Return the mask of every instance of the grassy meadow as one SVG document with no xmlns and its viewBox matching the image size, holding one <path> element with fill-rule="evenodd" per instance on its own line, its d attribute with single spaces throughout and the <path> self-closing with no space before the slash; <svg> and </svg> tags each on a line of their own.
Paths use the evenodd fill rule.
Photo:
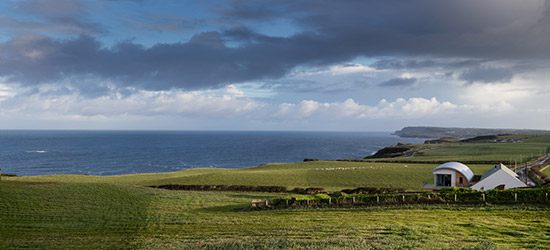
<svg viewBox="0 0 550 250">
<path fill-rule="evenodd" d="M 550 144 L 544 143 L 484 143 L 481 144 L 446 145 L 432 148 L 428 150 L 421 150 L 415 154 L 415 160 L 453 161 L 499 161 L 507 165 L 514 165 L 514 162 L 524 162 L 544 152 L 545 147 Z"/>
<path fill-rule="evenodd" d="M 543 206 L 431 206 L 373 207 L 346 209 L 308 209 L 251 211 L 246 209 L 252 199 L 271 198 L 279 194 L 224 192 L 170 191 L 129 185 L 89 183 L 29 183 L 18 181 L 3 181 L 0 185 L 0 227 L 0 249 L 21 248 L 93 249 L 102 248 L 156 249 L 193 248 L 222 249 L 241 248 L 271 249 L 276 248 L 313 249 L 340 248 L 344 249 L 449 248 L 481 249 L 502 248 L 544 248 L 550 246 L 548 226 L 550 222 L 550 208 Z"/>
<path fill-rule="evenodd" d="M 431 171 L 438 164 L 412 164 L 390 163 L 355 162 L 314 161 L 316 162 L 282 163 L 277 163 L 262 165 L 257 167 L 241 169 L 216 169 L 212 168 L 200 169 L 193 169 L 169 173 L 124 175 L 120 176 L 98 176 L 64 175 L 23 177 L 24 181 L 51 182 L 75 182 L 125 184 L 146 186 L 168 184 L 197 184 L 220 185 L 277 185 L 291 188 L 298 187 L 322 187 L 329 191 L 337 191 L 348 188 L 354 188 L 362 186 L 371 187 L 382 187 L 405 188 L 409 190 L 421 190 L 423 180 L 433 180 L 433 175 Z M 482 174 L 493 166 L 490 165 L 469 165 L 475 174 Z M 22 179 L 20 177 L 4 178 L 10 180 Z"/>
<path fill-rule="evenodd" d="M 434 144 L 422 144 L 412 145 L 412 150 L 414 153 L 412 157 L 405 157 L 391 158 L 387 159 L 395 162 L 412 160 L 421 162 L 424 161 L 428 162 L 433 161 L 461 161 L 465 162 L 472 161 L 485 161 L 502 162 L 503 164 L 512 166 L 518 163 L 527 161 L 538 155 L 546 153 L 550 153 L 550 135 L 507 135 L 503 136 L 498 136 L 498 140 L 513 140 L 520 141 L 520 143 L 496 143 L 485 141 L 474 143 L 458 142 Z M 381 160 L 379 159 L 367 159 L 367 161 L 372 160 Z"/>
<path fill-rule="evenodd" d="M 421 190 L 422 181 L 434 179 L 431 171 L 437 164 L 421 164 L 358 162 L 315 161 L 294 163 L 273 163 L 245 169 L 191 169 L 178 172 L 113 176 L 62 175 L 18 177 L 2 176 L 0 183 L 0 249 L 32 248 L 37 249 L 192 249 L 200 248 L 211 249 L 389 249 L 411 248 L 432 249 L 533 249 L 550 248 L 550 207 L 542 205 L 407 205 L 380 207 L 268 210 L 257 211 L 248 209 L 251 200 L 276 198 L 286 194 L 206 191 L 174 191 L 150 188 L 145 186 L 168 184 L 247 185 L 278 185 L 290 188 L 322 187 L 329 191 L 335 191 L 362 186 L 404 188 L 411 190 Z M 548 141 L 540 139 L 518 143 L 490 143 L 437 145 L 430 149 L 417 152 L 414 156 L 401 159 L 426 160 L 440 159 L 460 161 L 471 159 L 482 160 L 507 159 L 517 154 L 526 155 L 535 154 L 548 145 Z M 492 165 L 469 165 L 475 174 L 483 174 Z"/>
</svg>

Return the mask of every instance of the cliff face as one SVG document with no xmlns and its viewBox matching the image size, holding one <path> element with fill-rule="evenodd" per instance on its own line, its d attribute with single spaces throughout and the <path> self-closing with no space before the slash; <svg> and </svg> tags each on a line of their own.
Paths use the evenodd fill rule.
<svg viewBox="0 0 550 250">
<path fill-rule="evenodd" d="M 532 130 L 510 129 L 491 129 L 469 128 L 456 128 L 434 127 L 429 127 L 419 126 L 417 127 L 406 127 L 402 129 L 395 132 L 394 134 L 401 137 L 418 138 L 432 138 L 451 137 L 464 139 L 465 138 L 470 138 L 478 136 L 494 135 L 507 134 L 525 134 L 546 135 L 550 134 L 550 131 L 546 130 Z"/>
</svg>

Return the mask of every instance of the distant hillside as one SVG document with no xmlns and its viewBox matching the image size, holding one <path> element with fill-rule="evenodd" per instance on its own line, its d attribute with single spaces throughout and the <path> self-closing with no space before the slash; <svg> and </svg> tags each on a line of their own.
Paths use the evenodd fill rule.
<svg viewBox="0 0 550 250">
<path fill-rule="evenodd" d="M 538 130 L 516 129 L 492 129 L 470 128 L 456 128 L 434 127 L 426 127 L 420 126 L 418 127 L 406 127 L 402 129 L 395 132 L 394 134 L 401 137 L 416 138 L 434 138 L 451 137 L 464 139 L 465 138 L 470 138 L 478 136 L 494 135 L 509 134 L 520 134 L 543 135 L 550 135 L 550 130 Z"/>
</svg>

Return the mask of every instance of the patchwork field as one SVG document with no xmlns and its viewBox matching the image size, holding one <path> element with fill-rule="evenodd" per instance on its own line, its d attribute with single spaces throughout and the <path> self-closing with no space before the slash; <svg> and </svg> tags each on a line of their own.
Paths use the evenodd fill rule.
<svg viewBox="0 0 550 250">
<path fill-rule="evenodd" d="M 171 191 L 126 185 L 89 183 L 84 184 L 68 183 L 49 184 L 45 183 L 32 185 L 22 182 L 3 181 L 0 185 L 0 238 L 0 248 L 55 248 L 60 249 L 135 248 L 148 249 L 171 248 L 195 248 L 199 247 L 212 249 L 247 248 L 265 249 L 282 248 L 309 249 L 344 248 L 348 249 L 447 248 L 489 249 L 494 248 L 544 248 L 550 246 L 550 232 L 547 227 L 550 222 L 550 208 L 541 206 L 484 206 L 480 207 L 458 206 L 447 206 L 375 207 L 350 209 L 278 210 L 250 211 L 246 209 L 252 199 L 273 197 L 278 194 L 254 193 Z"/>
<path fill-rule="evenodd" d="M 481 144 L 446 145 L 442 147 L 435 147 L 429 150 L 424 150 L 415 154 L 415 160 L 438 161 L 499 161 L 507 165 L 513 166 L 514 162 L 524 162 L 544 152 L 548 143 L 484 143 Z"/>
<path fill-rule="evenodd" d="M 550 135 L 507 135 L 503 136 L 497 136 L 497 142 L 492 142 L 491 138 L 486 140 L 480 139 L 476 142 L 454 142 L 434 144 L 421 144 L 406 146 L 410 147 L 411 157 L 399 157 L 385 159 L 397 162 L 402 161 L 417 161 L 421 162 L 442 161 L 459 161 L 463 162 L 474 161 L 483 161 L 500 162 L 513 167 L 516 162 L 518 163 L 527 161 L 538 155 L 550 153 Z M 503 143 L 499 141 L 515 141 L 513 142 Z M 368 159 L 372 161 L 378 159 Z"/>
</svg>

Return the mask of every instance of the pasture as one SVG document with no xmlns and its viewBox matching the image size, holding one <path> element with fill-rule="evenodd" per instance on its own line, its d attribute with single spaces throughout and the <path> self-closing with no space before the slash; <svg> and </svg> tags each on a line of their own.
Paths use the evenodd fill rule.
<svg viewBox="0 0 550 250">
<path fill-rule="evenodd" d="M 100 183 L 127 184 L 144 186 L 170 184 L 189 184 L 228 185 L 285 186 L 289 188 L 300 187 L 304 188 L 311 187 L 322 187 L 329 191 L 335 191 L 363 186 L 368 187 L 383 187 L 404 188 L 410 190 L 421 190 L 423 180 L 433 180 L 433 175 L 431 171 L 438 164 L 412 164 L 390 163 L 354 162 L 317 161 L 313 162 L 286 163 L 282 164 L 273 163 L 251 168 L 239 169 L 192 169 L 176 172 L 167 173 L 112 176 L 92 176 L 70 175 L 38 176 L 24 177 L 25 181 L 51 182 Z M 482 174 L 493 166 L 490 165 L 469 165 L 475 174 Z M 4 178 L 15 180 L 22 177 Z"/>
<path fill-rule="evenodd" d="M 263 199 L 277 196 L 277 194 L 224 192 L 169 191 L 129 185 L 92 183 L 31 183 L 18 181 L 3 181 L 0 185 L 0 238 L 0 249 L 20 248 L 95 249 L 99 248 L 134 249 L 152 249 L 195 248 L 220 249 L 235 248 L 278 249 L 337 249 L 454 248 L 479 249 L 504 248 L 544 248 L 550 246 L 550 239 L 546 225 L 550 222 L 550 208 L 543 206 L 530 205 L 506 206 L 419 206 L 371 207 L 347 209 L 311 209 L 251 211 L 246 209 L 252 199 Z"/>
<path fill-rule="evenodd" d="M 550 144 L 546 143 L 490 143 L 468 144 L 449 144 L 442 146 L 433 146 L 433 148 L 421 150 L 414 155 L 414 160 L 437 161 L 498 161 L 510 166 L 513 166 L 516 161 L 518 163 L 527 161 L 536 156 L 545 153 L 546 149 Z"/>
<path fill-rule="evenodd" d="M 412 144 L 399 146 L 409 148 L 408 157 L 380 158 L 375 158 L 365 159 L 365 161 L 379 161 L 404 162 L 408 161 L 421 162 L 445 162 L 449 161 L 470 162 L 500 162 L 508 166 L 512 166 L 526 162 L 539 155 L 550 153 L 550 135 L 500 135 L 495 137 L 497 140 L 487 139 L 480 137 L 467 140 L 467 142 L 446 142 L 435 144 Z"/>
</svg>

